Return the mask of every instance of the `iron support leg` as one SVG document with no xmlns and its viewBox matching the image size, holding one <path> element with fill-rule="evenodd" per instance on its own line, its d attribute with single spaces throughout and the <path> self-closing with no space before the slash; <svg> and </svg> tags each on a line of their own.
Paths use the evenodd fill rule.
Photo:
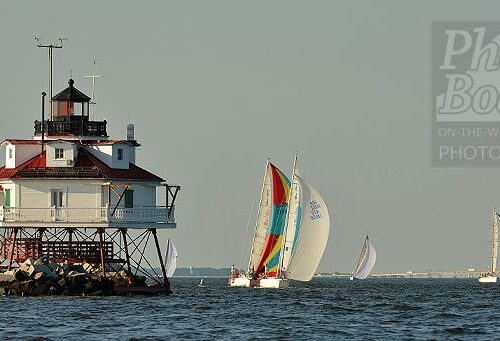
<svg viewBox="0 0 500 341">
<path fill-rule="evenodd" d="M 11 269 L 12 264 L 14 255 L 14 251 L 16 242 L 16 240 L 18 229 L 19 228 L 15 227 L 13 228 L 12 237 L 12 241 L 11 247 L 9 253 L 9 259 L 8 266 L 7 270 L 10 271 Z"/>
<path fill-rule="evenodd" d="M 169 281 L 166 274 L 165 263 L 164 265 L 163 259 L 160 248 L 156 231 L 155 227 L 154 229 L 150 229 L 154 237 L 155 242 L 158 255 L 163 275 L 164 279 L 163 285 L 164 283 L 165 290 L 167 293 L 171 293 Z"/>
<path fill-rule="evenodd" d="M 120 230 L 122 234 L 124 244 L 124 248 L 125 252 L 126 260 L 129 276 L 132 276 L 132 272 L 130 262 L 130 258 L 128 249 L 127 238 L 127 229 L 120 229 Z"/>
<path fill-rule="evenodd" d="M 73 251 L 72 246 L 73 234 L 74 230 L 71 228 L 69 228 L 68 231 L 68 239 L 69 243 L 68 248 L 68 253 L 66 257 L 66 261 L 67 259 L 68 263 L 70 263 L 70 259 L 74 258 L 73 257 Z"/>
<path fill-rule="evenodd" d="M 104 249 L 103 232 L 103 228 L 99 228 L 98 232 L 99 234 L 100 255 L 100 258 L 102 270 L 102 275 L 104 279 L 106 277 L 105 266 L 105 256 Z"/>
</svg>

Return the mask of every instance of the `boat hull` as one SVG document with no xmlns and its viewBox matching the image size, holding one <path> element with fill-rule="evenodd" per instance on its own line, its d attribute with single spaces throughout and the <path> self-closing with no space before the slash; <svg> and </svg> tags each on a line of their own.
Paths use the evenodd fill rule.
<svg viewBox="0 0 500 341">
<path fill-rule="evenodd" d="M 478 279 L 480 283 L 496 283 L 497 281 L 497 277 L 495 276 L 483 276 L 485 277 L 481 277 Z"/>
<path fill-rule="evenodd" d="M 283 288 L 288 288 L 288 281 L 285 279 L 277 278 L 273 278 L 253 279 L 245 277 L 237 277 L 235 278 L 230 278 L 229 283 L 229 287 L 245 287 L 268 288 L 276 288 L 274 289 Z"/>
<path fill-rule="evenodd" d="M 287 288 L 288 286 L 288 281 L 285 279 L 270 278 L 260 279 L 259 287 L 266 288 L 277 288 L 275 289 L 282 288 Z"/>
</svg>

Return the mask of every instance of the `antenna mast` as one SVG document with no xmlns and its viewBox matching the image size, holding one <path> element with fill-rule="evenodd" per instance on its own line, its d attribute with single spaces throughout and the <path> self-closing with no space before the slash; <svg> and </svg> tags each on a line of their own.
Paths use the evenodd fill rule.
<svg viewBox="0 0 500 341">
<path fill-rule="evenodd" d="M 51 121 L 53 119 L 52 96 L 52 69 L 53 71 L 52 62 L 52 50 L 55 49 L 61 48 L 63 47 L 62 43 L 68 39 L 64 38 L 59 38 L 59 44 L 52 43 L 48 45 L 41 44 L 41 42 L 42 38 L 35 37 L 35 41 L 36 40 L 38 44 L 37 45 L 38 48 L 46 48 L 48 51 L 48 80 L 49 84 L 48 87 L 49 95 L 49 113 Z"/>
<path fill-rule="evenodd" d="M 95 65 L 96 63 L 94 59 L 93 64 L 94 68 L 93 69 L 93 74 L 88 76 L 84 76 L 84 78 L 92 78 L 92 100 L 90 103 L 92 106 L 91 116 L 91 120 L 95 120 L 96 119 L 95 108 L 96 103 L 95 100 L 95 82 L 96 78 L 102 78 L 102 76 L 98 75 L 95 74 Z"/>
</svg>

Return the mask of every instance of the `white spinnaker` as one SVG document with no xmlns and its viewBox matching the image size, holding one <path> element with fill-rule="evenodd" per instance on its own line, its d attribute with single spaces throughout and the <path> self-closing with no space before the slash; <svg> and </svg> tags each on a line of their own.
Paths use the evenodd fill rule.
<svg viewBox="0 0 500 341">
<path fill-rule="evenodd" d="M 270 221 L 270 217 L 272 205 L 271 193 L 272 191 L 270 163 L 267 162 L 266 168 L 260 200 L 257 221 L 253 241 L 250 258 L 248 270 L 257 270 L 257 267 L 260 260 L 268 230 Z"/>
<path fill-rule="evenodd" d="M 328 210 L 324 201 L 318 192 L 311 186 L 304 181 L 301 177 L 297 176 L 300 186 L 300 207 L 302 211 L 301 221 L 296 242 L 286 274 L 287 278 L 300 281 L 307 281 L 311 280 L 320 262 L 327 243 L 330 229 L 330 222 Z"/>
<path fill-rule="evenodd" d="M 365 240 L 365 246 L 362 248 L 365 250 L 363 258 L 359 264 L 353 276 L 358 279 L 364 279 L 368 277 L 374 266 L 376 259 L 376 252 L 374 246 L 372 245 L 367 237 Z"/>
<path fill-rule="evenodd" d="M 166 272 L 167 278 L 168 278 L 172 277 L 176 269 L 177 259 L 178 256 L 177 251 L 173 243 L 169 240 L 167 242 L 167 250 L 165 258 L 165 262 Z"/>
<path fill-rule="evenodd" d="M 491 255 L 492 261 L 492 273 L 496 272 L 497 259 L 498 247 L 498 227 L 497 214 L 494 210 L 493 214 L 492 229 L 493 229 L 492 233 L 493 237 L 492 250 L 492 257 Z"/>
</svg>

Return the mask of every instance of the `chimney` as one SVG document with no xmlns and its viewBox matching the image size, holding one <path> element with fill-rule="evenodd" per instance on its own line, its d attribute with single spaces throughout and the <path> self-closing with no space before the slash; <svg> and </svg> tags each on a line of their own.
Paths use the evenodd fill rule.
<svg viewBox="0 0 500 341">
<path fill-rule="evenodd" d="M 128 124 L 127 127 L 127 140 L 130 141 L 135 141 L 134 130 L 134 125 L 132 124 Z"/>
</svg>

